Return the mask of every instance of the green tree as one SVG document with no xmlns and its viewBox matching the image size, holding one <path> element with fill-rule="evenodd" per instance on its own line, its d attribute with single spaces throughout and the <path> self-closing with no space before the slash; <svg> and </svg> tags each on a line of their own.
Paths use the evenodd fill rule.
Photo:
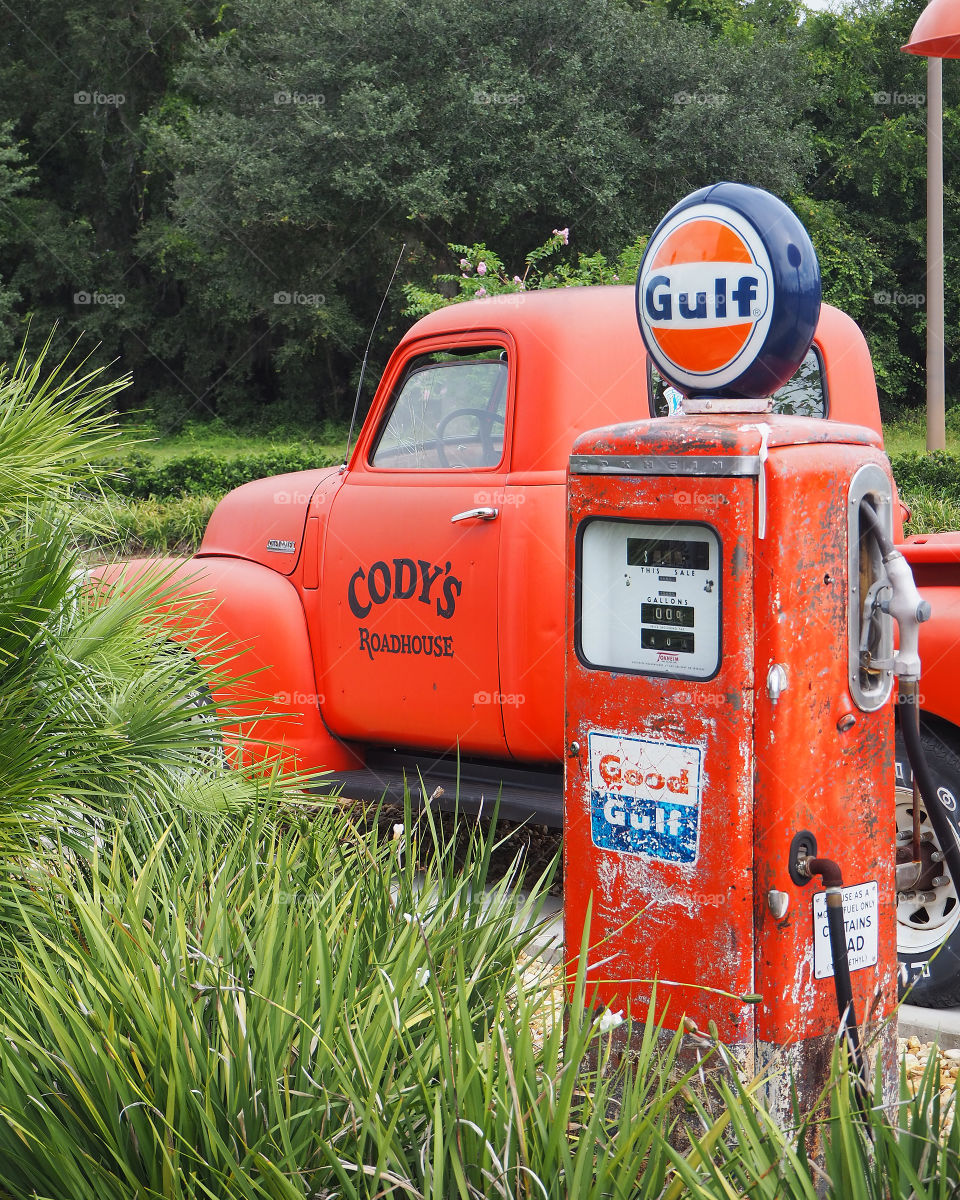
<svg viewBox="0 0 960 1200">
<path fill-rule="evenodd" d="M 408 242 L 407 277 L 422 278 L 441 268 L 447 242 L 494 243 L 514 260 L 553 227 L 572 226 L 579 249 L 614 257 L 687 191 L 720 178 L 744 179 L 783 194 L 801 189 L 813 160 L 802 111 L 815 103 L 792 0 L 671 0 L 635 8 L 623 0 L 525 0 L 498 10 L 454 0 L 428 0 L 414 7 L 387 0 L 149 0 L 123 11 L 111 0 L 37 0 L 8 22 L 0 83 L 0 121 L 11 122 L 0 194 L 0 339 L 18 345 L 24 317 L 63 318 L 58 353 L 80 328 L 102 343 L 100 362 L 120 355 L 135 378 L 129 401 L 149 405 L 169 424 L 219 411 L 250 420 L 266 412 L 300 422 L 345 411 L 353 391 L 360 349 L 401 242 Z M 373 363 L 395 339 L 401 302 L 394 297 Z"/>
<path fill-rule="evenodd" d="M 157 204 L 163 208 L 168 171 L 161 162 L 148 171 L 142 122 L 165 95 L 171 70 L 193 33 L 202 34 L 219 7 L 213 0 L 142 0 L 133 6 L 117 5 L 114 0 L 34 0 L 6 6 L 3 22 L 4 52 L 0 67 L 0 154 L 20 179 L 12 197 L 0 178 L 0 279 L 17 298 L 14 309 L 0 307 L 0 353 L 15 353 L 29 318 L 45 329 L 60 321 L 52 352 L 61 357 L 80 333 L 89 334 L 99 364 L 121 357 L 136 383 L 130 396 L 139 400 L 176 380 L 151 343 L 155 319 L 171 302 L 167 281 L 156 278 L 137 246 L 136 235 Z M 16 162 L 9 159 L 10 146 L 18 146 Z"/>
<path fill-rule="evenodd" d="M 923 0 L 865 0 L 839 12 L 811 12 L 803 23 L 803 36 L 813 87 L 807 113 L 813 127 L 817 169 L 808 187 L 809 202 L 797 198 L 796 208 L 809 227 L 824 267 L 825 295 L 857 318 L 871 343 L 882 393 L 888 403 L 920 402 L 925 321 L 925 61 L 900 52 L 924 6 Z M 944 207 L 947 236 L 947 328 L 956 330 L 960 321 L 960 283 L 950 267 L 956 257 L 955 240 L 960 215 L 960 202 L 948 168 Z M 960 74 L 945 64 L 945 144 L 960 145 Z M 960 360 L 960 343 L 948 335 L 948 358 L 953 375 Z"/>
<path fill-rule="evenodd" d="M 805 85 L 794 51 L 759 30 L 748 53 L 662 12 L 636 12 L 615 0 L 532 0 L 495 11 L 460 0 L 431 0 L 413 7 L 380 0 L 236 0 L 211 36 L 195 39 L 151 125 L 150 142 L 160 162 L 175 165 L 169 210 L 148 220 L 138 244 L 178 296 L 179 306 L 158 320 L 151 343 L 197 393 L 212 385 L 223 408 L 273 398 L 281 409 L 299 416 L 345 409 L 360 344 L 401 240 L 408 242 L 409 272 L 419 278 L 441 263 L 447 242 L 496 241 L 506 255 L 518 257 L 550 227 L 572 225 L 580 246 L 612 253 L 650 227 L 667 206 L 691 189 L 720 177 L 748 178 L 780 192 L 797 187 L 810 160 L 805 136 L 796 119 Z"/>
</svg>

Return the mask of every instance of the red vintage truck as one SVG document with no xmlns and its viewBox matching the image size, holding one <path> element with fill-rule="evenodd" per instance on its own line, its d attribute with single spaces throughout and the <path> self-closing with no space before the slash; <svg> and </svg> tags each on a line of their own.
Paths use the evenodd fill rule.
<svg viewBox="0 0 960 1200">
<path fill-rule="evenodd" d="M 248 734 L 278 746 L 301 769 L 325 768 L 357 798 L 397 794 L 405 777 L 431 792 L 439 785 L 469 810 L 502 794 L 500 814 L 559 826 L 562 811 L 565 485 L 569 451 L 578 434 L 593 428 L 665 414 L 663 387 L 646 356 L 636 325 L 632 287 L 589 287 L 514 294 L 450 306 L 416 322 L 391 356 L 348 464 L 254 481 L 230 493 L 215 510 L 194 560 L 167 564 L 197 610 L 252 677 L 214 693 Z M 953 680 L 960 615 L 960 533 L 902 539 L 902 514 L 897 514 L 898 538 L 935 616 L 921 631 L 924 744 L 942 796 L 953 813 L 960 793 L 960 698 Z M 926 814 L 921 812 L 923 872 L 914 888 L 898 896 L 899 954 L 916 1003 L 960 1003 L 960 905 Z M 812 348 L 797 375 L 775 398 L 775 411 L 828 418 L 881 431 L 875 379 L 866 342 L 852 319 L 825 304 Z M 913 825 L 913 790 L 905 756 L 898 751 L 898 841 L 908 841 Z M 272 698 L 279 714 L 265 712 L 252 693 Z"/>
</svg>

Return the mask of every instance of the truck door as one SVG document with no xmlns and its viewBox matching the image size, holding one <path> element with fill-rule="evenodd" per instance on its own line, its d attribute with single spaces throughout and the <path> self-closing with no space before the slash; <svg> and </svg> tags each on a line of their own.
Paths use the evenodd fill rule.
<svg viewBox="0 0 960 1200">
<path fill-rule="evenodd" d="M 499 693 L 497 604 L 502 498 L 507 468 L 514 369 L 508 346 L 467 337 L 452 345 L 429 340 L 418 344 L 392 374 L 395 382 L 363 431 L 353 463 L 333 503 L 324 550 L 320 635 L 325 719 L 341 737 L 467 754 L 506 755 Z"/>
</svg>

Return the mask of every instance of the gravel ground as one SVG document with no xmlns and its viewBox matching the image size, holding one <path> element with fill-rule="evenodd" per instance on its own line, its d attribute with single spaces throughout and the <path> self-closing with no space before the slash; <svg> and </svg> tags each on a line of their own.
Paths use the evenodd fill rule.
<svg viewBox="0 0 960 1200">
<path fill-rule="evenodd" d="M 928 1065 L 931 1054 L 937 1053 L 939 1059 L 941 1084 L 941 1098 L 945 1102 L 953 1096 L 957 1078 L 960 1073 L 960 1049 L 940 1050 L 933 1041 L 922 1043 L 916 1036 L 905 1039 L 898 1039 L 898 1049 L 900 1057 L 905 1060 L 907 1083 L 912 1095 L 917 1093 L 920 1079 Z"/>
</svg>

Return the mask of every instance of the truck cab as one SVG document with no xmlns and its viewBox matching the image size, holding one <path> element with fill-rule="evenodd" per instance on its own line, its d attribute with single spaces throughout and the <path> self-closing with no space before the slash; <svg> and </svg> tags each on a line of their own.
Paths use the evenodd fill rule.
<svg viewBox="0 0 960 1200">
<path fill-rule="evenodd" d="M 326 722 L 344 740 L 425 752 L 435 757 L 487 758 L 553 770 L 562 759 L 564 578 L 563 531 L 567 459 L 573 437 L 588 429 L 655 416 L 664 392 L 637 337 L 632 288 L 586 288 L 518 294 L 445 308 L 416 324 L 389 364 L 348 467 L 329 507 L 319 588 L 307 610 Z M 777 400 L 781 410 L 826 417 L 833 388 L 843 395 L 860 356 L 850 354 L 850 320 L 829 308 L 804 369 Z M 879 429 L 876 395 L 859 374 L 857 422 Z M 845 341 L 845 354 L 829 354 L 830 338 Z M 838 363 L 833 381 L 826 365 Z"/>
</svg>

